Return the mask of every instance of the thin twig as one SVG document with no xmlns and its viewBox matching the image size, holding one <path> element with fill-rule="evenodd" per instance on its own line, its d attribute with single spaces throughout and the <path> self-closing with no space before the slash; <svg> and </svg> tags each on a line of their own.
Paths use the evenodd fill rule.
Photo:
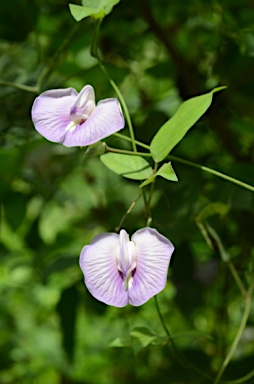
<svg viewBox="0 0 254 384">
<path fill-rule="evenodd" d="M 118 227 L 115 228 L 116 232 L 120 232 L 118 231 L 120 230 L 123 223 L 123 222 L 127 216 L 132 210 L 139 199 L 141 197 L 142 193 L 142 191 L 138 196 L 131 204 L 127 211 L 122 218 L 118 226 Z"/>
<path fill-rule="evenodd" d="M 252 292 L 254 288 L 254 284 L 253 284 L 249 287 L 245 300 L 245 308 L 241 323 L 239 327 L 233 342 L 229 351 L 223 362 L 215 380 L 213 384 L 218 384 L 223 374 L 233 355 L 238 345 L 244 331 L 250 313 L 251 305 L 251 300 Z"/>
<path fill-rule="evenodd" d="M 29 92 L 36 93 L 40 92 L 39 91 L 37 87 L 33 87 L 26 85 L 18 83 L 12 82 L 1 80 L 0 81 L 0 85 L 6 86 L 22 90 Z"/>
</svg>

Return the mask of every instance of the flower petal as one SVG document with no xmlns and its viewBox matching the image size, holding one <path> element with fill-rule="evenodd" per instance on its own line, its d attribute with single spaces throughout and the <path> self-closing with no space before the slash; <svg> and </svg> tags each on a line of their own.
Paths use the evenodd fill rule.
<svg viewBox="0 0 254 384">
<path fill-rule="evenodd" d="M 63 143 L 65 139 L 67 133 L 66 128 L 71 122 L 70 117 L 70 106 L 74 103 L 76 99 L 78 94 L 74 88 L 63 89 L 51 90 L 44 92 L 36 98 L 33 104 L 32 109 L 32 119 L 35 127 L 38 132 L 47 139 L 53 142 Z"/>
<path fill-rule="evenodd" d="M 123 280 L 117 268 L 117 255 L 119 251 L 119 235 L 112 233 L 108 234 L 104 233 L 95 237 L 91 243 L 91 244 L 84 247 L 81 252 L 80 259 L 80 266 L 84 274 L 86 286 L 92 295 L 97 299 L 109 305 L 120 307 L 126 306 L 128 303 L 128 291 L 123 289 Z"/>
<path fill-rule="evenodd" d="M 90 115 L 86 121 L 76 126 L 75 130 L 71 130 L 67 132 L 65 139 L 63 143 L 66 147 L 77 146 L 86 146 L 95 143 L 104 138 L 118 131 L 124 127 L 124 120 L 118 100 L 113 98 L 111 99 L 106 99 L 99 102 L 94 110 Z"/>
<path fill-rule="evenodd" d="M 129 303 L 135 306 L 139 306 L 164 289 L 166 283 L 168 267 L 171 256 L 174 250 L 173 246 L 169 240 L 160 234 L 155 229 L 149 228 L 146 228 L 139 230 L 133 235 L 131 239 L 134 243 L 136 247 L 137 260 L 136 269 L 133 279 L 132 286 L 129 291 Z"/>
<path fill-rule="evenodd" d="M 88 117 L 92 112 L 95 108 L 95 95 L 93 87 L 90 85 L 86 85 L 80 92 L 74 104 L 70 109 L 70 114 L 73 121 L 84 118 L 87 119 Z"/>
</svg>

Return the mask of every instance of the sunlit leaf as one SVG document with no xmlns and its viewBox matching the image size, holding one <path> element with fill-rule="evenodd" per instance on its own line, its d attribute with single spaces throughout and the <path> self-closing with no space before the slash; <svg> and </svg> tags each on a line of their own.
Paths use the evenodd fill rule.
<svg viewBox="0 0 254 384">
<path fill-rule="evenodd" d="M 159 162 L 166 158 L 166 157 L 175 146 L 180 142 L 187 132 L 198 120 L 206 111 L 209 107 L 212 101 L 213 93 L 221 90 L 226 87 L 218 87 L 212 91 L 203 95 L 192 98 L 182 103 L 174 116 L 161 127 L 154 137 L 151 143 L 151 152 L 153 157 L 156 162 Z"/>
<path fill-rule="evenodd" d="M 140 185 L 140 188 L 142 188 L 147 185 L 155 181 L 156 177 L 159 176 L 160 176 L 170 181 L 178 181 L 178 179 L 172 167 L 171 162 L 170 162 L 162 165 L 156 173 L 151 176 Z"/>
<path fill-rule="evenodd" d="M 94 7 L 84 7 L 79 5 L 73 4 L 69 4 L 70 11 L 72 15 L 76 21 L 80 21 L 85 18 L 89 16 L 95 15 L 95 14 L 99 13 L 99 12 L 98 8 Z"/>
<path fill-rule="evenodd" d="M 138 180 L 143 180 L 148 178 L 152 174 L 152 169 L 150 165 L 146 160 L 139 156 L 126 155 L 122 154 L 108 153 L 101 156 L 99 156 L 104 165 L 114 172 L 127 178 Z"/>
<path fill-rule="evenodd" d="M 170 162 L 162 165 L 160 169 L 157 171 L 156 175 L 159 176 L 160 176 L 170 181 L 178 181 L 178 179 L 172 167 L 171 162 Z"/>
<path fill-rule="evenodd" d="M 72 15 L 76 21 L 79 21 L 89 16 L 91 16 L 95 18 L 103 18 L 103 17 L 111 12 L 113 8 L 113 6 L 120 2 L 120 0 L 82 0 L 82 6 L 74 4 L 69 4 L 70 11 Z"/>
</svg>

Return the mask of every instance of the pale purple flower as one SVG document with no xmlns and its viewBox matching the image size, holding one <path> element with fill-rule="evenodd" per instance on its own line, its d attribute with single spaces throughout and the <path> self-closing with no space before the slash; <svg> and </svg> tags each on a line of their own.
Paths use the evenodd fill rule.
<svg viewBox="0 0 254 384">
<path fill-rule="evenodd" d="M 135 306 L 141 305 L 158 293 L 163 290 L 166 284 L 168 267 L 174 248 L 169 240 L 157 232 L 157 230 L 148 227 L 138 230 L 130 239 L 126 231 L 122 229 L 119 235 L 115 233 L 104 233 L 95 237 L 91 243 L 82 249 L 80 257 L 80 266 L 83 272 L 86 285 L 91 294 L 97 299 L 109 305 L 120 307 L 125 307 L 128 303 Z"/>
<path fill-rule="evenodd" d="M 49 141 L 61 143 L 67 147 L 78 146 L 86 146 L 95 143 L 104 138 L 118 131 L 124 127 L 124 120 L 119 102 L 116 98 L 111 98 L 99 101 L 97 105 L 95 103 L 95 96 L 93 87 L 87 84 L 79 93 L 73 88 L 50 90 L 44 92 L 36 98 L 32 107 L 32 120 L 37 131 Z"/>
</svg>

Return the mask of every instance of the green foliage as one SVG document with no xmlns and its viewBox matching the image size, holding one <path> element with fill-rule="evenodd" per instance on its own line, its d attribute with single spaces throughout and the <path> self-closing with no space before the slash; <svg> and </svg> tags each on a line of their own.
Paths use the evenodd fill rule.
<svg viewBox="0 0 254 384">
<path fill-rule="evenodd" d="M 156 134 L 151 143 L 151 152 L 153 157 L 155 161 L 159 162 L 165 159 L 166 157 L 176 145 L 180 142 L 187 132 L 198 120 L 207 110 L 211 104 L 213 95 L 213 93 L 219 91 L 225 87 L 219 87 L 206 94 L 192 98 L 182 103 L 176 113 L 169 121 L 164 124 Z"/>
<path fill-rule="evenodd" d="M 109 153 L 101 156 L 100 158 L 104 165 L 105 165 L 114 172 L 127 178 L 138 180 L 143 180 L 149 177 L 152 173 L 152 169 L 149 163 L 143 158 L 139 156 L 124 155 L 124 154 Z"/>
<path fill-rule="evenodd" d="M 114 6 L 115 5 L 121 1 L 119 0 L 82 0 L 82 6 L 77 5 L 73 4 L 69 4 L 70 10 L 70 11 L 72 15 L 76 21 L 80 21 L 85 18 L 89 16 L 91 16 L 95 18 L 96 19 L 104 18 L 105 16 L 111 12 Z"/>
<path fill-rule="evenodd" d="M 105 18 L 98 39 L 98 48 L 105 67 L 123 95 L 131 117 L 137 141 L 147 144 L 144 148 L 137 143 L 137 151 L 149 153 L 150 142 L 153 158 L 104 152 L 106 147 L 100 143 L 88 149 L 68 148 L 46 141 L 34 129 L 30 116 L 31 106 L 37 93 L 47 89 L 73 87 L 79 91 L 86 83 L 94 86 L 97 100 L 117 95 L 90 50 L 94 35 L 92 20 L 88 17 L 77 24 L 69 12 L 66 0 L 46 0 L 40 2 L 16 1 L 2 3 L 0 9 L 0 94 L 1 108 L 0 131 L 0 295 L 0 384 L 56 384 L 63 383 L 116 384 L 185 383 L 192 384 L 213 383 L 238 331 L 249 302 L 251 306 L 248 322 L 221 381 L 253 382 L 253 342 L 254 336 L 253 297 L 244 298 L 253 279 L 254 263 L 253 229 L 254 215 L 254 196 L 252 192 L 176 160 L 181 159 L 215 169 L 254 186 L 253 75 L 253 9 L 247 1 L 226 1 L 166 2 L 162 0 L 136 0 L 117 2 L 76 2 L 70 7 L 76 11 L 76 20 L 88 16 Z M 149 223 L 171 240 L 175 247 L 165 290 L 157 297 L 162 316 L 181 355 L 213 379 L 207 379 L 187 365 L 182 366 L 172 353 L 172 346 L 163 328 L 153 300 L 138 308 L 129 306 L 121 309 L 106 306 L 92 297 L 86 289 L 78 263 L 81 249 L 101 232 L 114 232 L 123 218 L 122 227 L 132 233 Z M 117 136 L 104 139 L 109 147 L 130 152 L 132 143 Z M 214 97 L 211 90 L 224 83 L 228 88 Z M 235 282 L 232 264 L 241 280 L 244 287 Z M 45 70 L 47 75 L 38 86 L 38 79 Z M 153 160 L 162 161 L 156 170 Z M 139 185 L 145 188 L 141 199 Z M 128 127 L 121 134 L 129 136 Z"/>
<path fill-rule="evenodd" d="M 140 185 L 140 189 L 141 188 L 155 181 L 156 177 L 159 176 L 160 176 L 167 180 L 172 181 L 178 181 L 178 179 L 176 175 L 170 162 L 162 165 L 156 173 L 155 173 Z"/>
</svg>

